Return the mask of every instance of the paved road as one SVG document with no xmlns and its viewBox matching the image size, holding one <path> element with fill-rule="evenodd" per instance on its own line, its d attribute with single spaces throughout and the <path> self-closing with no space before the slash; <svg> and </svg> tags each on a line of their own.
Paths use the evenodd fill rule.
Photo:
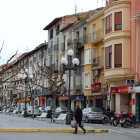
<svg viewBox="0 0 140 140">
<path fill-rule="evenodd" d="M 85 128 L 88 129 L 108 129 L 109 131 L 109 133 L 108 134 L 98 133 L 91 133 L 93 134 L 88 133 L 84 135 L 83 133 L 80 133 L 76 135 L 69 133 L 27 133 L 19 133 L 21 132 L 15 133 L 9 133 L 3 132 L 5 133 L 0 132 L 0 140 L 42 140 L 47 140 L 45 139 L 54 140 L 76 140 L 78 139 L 83 140 L 88 139 L 107 140 L 140 140 L 140 128 L 134 129 L 136 128 L 122 128 L 119 126 L 116 127 L 108 125 L 109 126 L 105 126 L 101 124 L 89 123 L 85 123 Z M 64 124 L 59 124 L 51 123 L 49 118 L 44 121 L 33 120 L 30 118 L 25 118 L 17 117 L 9 115 L 0 114 L 0 129 L 9 128 L 47 128 L 54 129 L 52 128 L 63 129 L 68 129 L 70 128 L 73 129 L 69 126 Z"/>
</svg>

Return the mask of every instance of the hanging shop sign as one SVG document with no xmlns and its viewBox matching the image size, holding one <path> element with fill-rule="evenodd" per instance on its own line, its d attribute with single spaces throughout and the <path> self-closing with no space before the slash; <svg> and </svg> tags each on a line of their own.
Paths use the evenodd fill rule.
<svg viewBox="0 0 140 140">
<path fill-rule="evenodd" d="M 107 99 L 107 95 L 96 95 L 95 94 L 94 99 Z"/>
<path fill-rule="evenodd" d="M 92 91 L 101 90 L 101 83 L 100 82 L 96 82 L 90 86 L 92 86 Z"/>
<path fill-rule="evenodd" d="M 65 96 L 58 96 L 58 100 L 60 101 L 61 100 L 68 100 L 68 96 L 64 95 Z"/>
<path fill-rule="evenodd" d="M 131 79 L 127 79 L 126 82 L 127 85 L 134 85 L 135 84 L 135 80 Z"/>
</svg>

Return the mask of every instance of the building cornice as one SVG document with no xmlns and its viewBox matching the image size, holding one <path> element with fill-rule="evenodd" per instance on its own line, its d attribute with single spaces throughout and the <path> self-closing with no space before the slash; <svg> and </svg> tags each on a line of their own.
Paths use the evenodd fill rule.
<svg viewBox="0 0 140 140">
<path fill-rule="evenodd" d="M 94 15 L 85 21 L 87 21 L 87 23 L 88 23 L 98 18 L 103 15 L 104 15 L 104 11 L 103 10 L 101 11 L 95 15 Z"/>
</svg>

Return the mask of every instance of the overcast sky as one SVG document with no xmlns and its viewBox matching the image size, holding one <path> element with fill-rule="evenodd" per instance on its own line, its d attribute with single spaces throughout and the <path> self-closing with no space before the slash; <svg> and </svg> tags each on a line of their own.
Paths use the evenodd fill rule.
<svg viewBox="0 0 140 140">
<path fill-rule="evenodd" d="M 7 62 L 6 61 L 10 58 L 10 56 L 14 54 L 18 48 L 19 48 L 18 54 L 19 53 L 23 53 L 27 51 L 27 45 L 28 47 L 28 51 L 30 51 L 46 40 L 47 42 L 47 32 L 42 29 L 54 19 L 54 18 L 59 17 L 65 15 L 74 14 L 75 10 L 75 0 L 0 0 L 0 49 L 1 47 L 4 39 L 4 44 L 3 49 L 0 55 L 1 57 L 0 61 L 0 65 Z M 77 10 L 77 12 L 82 12 L 95 9 L 98 7 L 102 7 L 102 0 L 98 0 L 98 6 L 97 4 L 97 0 L 76 0 Z M 105 6 L 105 0 L 103 0 L 103 6 Z"/>
</svg>

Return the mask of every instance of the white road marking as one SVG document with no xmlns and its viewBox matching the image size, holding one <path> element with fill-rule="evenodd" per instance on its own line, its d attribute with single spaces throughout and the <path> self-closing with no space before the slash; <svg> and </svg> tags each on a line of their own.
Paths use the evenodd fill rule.
<svg viewBox="0 0 140 140">
<path fill-rule="evenodd" d="M 126 133 L 124 132 L 118 131 L 116 130 L 108 129 L 109 131 L 110 133 L 110 131 L 118 133 Z"/>
<path fill-rule="evenodd" d="M 133 133 L 137 133 L 139 132 L 135 132 L 130 130 L 125 130 L 128 128 L 123 128 L 125 129 L 118 129 L 122 132 L 125 131 L 123 132 Z"/>
</svg>

